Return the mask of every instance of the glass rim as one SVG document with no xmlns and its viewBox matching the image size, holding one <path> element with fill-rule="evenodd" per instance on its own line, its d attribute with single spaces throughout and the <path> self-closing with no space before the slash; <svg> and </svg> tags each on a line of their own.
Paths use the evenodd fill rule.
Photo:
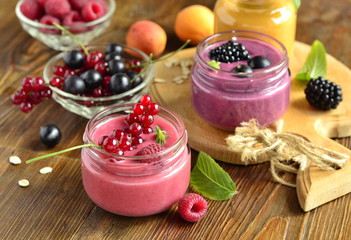
<svg viewBox="0 0 351 240">
<path fill-rule="evenodd" d="M 179 126 L 180 133 L 178 137 L 176 142 L 169 147 L 159 152 L 153 154 L 137 156 L 132 156 L 120 155 L 113 153 L 106 152 L 104 149 L 100 148 L 92 147 L 88 147 L 94 151 L 112 158 L 119 158 L 127 160 L 134 160 L 138 161 L 142 160 L 146 158 L 154 158 L 166 155 L 173 151 L 182 143 L 183 139 L 187 137 L 187 134 L 184 123 L 180 117 L 172 111 L 160 106 L 160 112 L 156 115 L 162 116 L 162 111 L 168 114 L 176 120 L 176 127 Z M 127 113 L 129 112 L 135 104 L 133 103 L 127 103 L 125 104 L 120 104 L 109 107 L 101 111 L 96 114 L 90 119 L 86 125 L 84 133 L 83 141 L 86 143 L 93 143 L 93 139 L 92 141 L 90 132 L 95 128 L 95 122 L 99 121 L 107 117 L 111 114 L 117 113 L 112 110 L 118 111 L 117 110 Z M 88 142 L 85 142 L 87 138 Z M 149 164 L 148 162 L 143 164 Z"/>
<path fill-rule="evenodd" d="M 205 66 L 215 72 L 221 72 L 225 74 L 231 75 L 235 78 L 235 82 L 247 82 L 247 78 L 253 77 L 259 75 L 266 74 L 277 70 L 282 69 L 287 66 L 289 61 L 286 48 L 282 43 L 273 37 L 269 36 L 269 35 L 253 31 L 241 30 L 233 30 L 231 31 L 226 31 L 217 33 L 210 36 L 204 39 L 200 42 L 196 48 L 196 55 L 200 62 L 202 66 Z M 259 36 L 270 40 L 277 44 L 281 48 L 281 52 L 278 48 L 278 50 L 282 57 L 282 59 L 276 64 L 263 69 L 258 69 L 251 73 L 235 73 L 226 70 L 218 69 L 210 65 L 201 57 L 201 53 L 200 49 L 203 50 L 207 42 L 219 36 L 227 35 L 225 34 L 233 36 L 231 38 L 223 41 L 227 41 L 232 40 L 235 38 L 239 40 L 242 39 L 251 39 L 266 43 L 267 44 L 276 49 L 273 45 L 257 37 Z M 221 79 L 221 81 L 228 82 L 233 81 L 231 80 Z M 237 75 L 238 77 L 234 76 Z"/>
<path fill-rule="evenodd" d="M 68 30 L 94 26 L 100 24 L 104 22 L 113 16 L 114 13 L 116 8 L 116 2 L 113 0 L 107 0 L 105 1 L 109 3 L 107 10 L 108 9 L 105 15 L 97 19 L 83 24 L 72 26 L 63 26 L 64 28 Z M 16 5 L 15 12 L 19 20 L 33 27 L 54 30 L 58 30 L 57 27 L 45 24 L 43 24 L 37 21 L 32 20 L 23 15 L 23 14 L 20 9 L 21 4 L 26 0 L 19 0 Z M 83 33 L 89 32 L 94 30 L 89 30 Z M 80 35 L 78 34 L 80 33 L 76 34 L 74 35 Z"/>
<path fill-rule="evenodd" d="M 154 68 L 153 64 L 149 64 L 147 69 L 144 73 L 146 76 L 141 84 L 123 93 L 113 95 L 104 97 L 93 97 L 81 96 L 66 92 L 56 87 L 49 85 L 50 89 L 61 97 L 65 97 L 73 100 L 86 101 L 92 100 L 95 101 L 105 101 L 114 100 L 126 97 L 139 91 L 148 85 L 148 83 L 152 80 L 154 73 Z M 57 54 L 51 58 L 49 60 L 45 65 L 43 72 L 43 77 L 45 82 L 49 84 L 50 78 L 50 72 L 52 71 L 51 67 L 59 60 L 62 59 L 65 52 L 60 52 L 62 53 Z M 135 48 L 123 44 L 119 44 L 124 48 L 128 49 L 137 53 L 142 56 L 143 60 L 148 61 L 148 56 L 143 52 Z M 101 43 L 97 45 L 87 46 L 87 50 L 91 49 L 106 46 L 106 44 Z"/>
</svg>

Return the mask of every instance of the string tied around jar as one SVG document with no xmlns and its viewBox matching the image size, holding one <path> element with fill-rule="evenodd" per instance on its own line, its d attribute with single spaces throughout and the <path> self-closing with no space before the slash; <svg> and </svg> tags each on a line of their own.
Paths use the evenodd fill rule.
<svg viewBox="0 0 351 240">
<path fill-rule="evenodd" d="M 241 153 L 241 161 L 247 164 L 250 161 L 256 161 L 263 156 L 270 160 L 270 169 L 273 177 L 277 182 L 290 187 L 296 187 L 296 184 L 285 181 L 278 173 L 281 171 L 296 174 L 299 169 L 303 171 L 309 163 L 313 164 L 323 170 L 334 170 L 342 168 L 346 163 L 349 158 L 349 156 L 323 147 L 317 146 L 297 135 L 290 133 L 276 132 L 268 128 L 264 128 L 258 124 L 257 120 L 251 119 L 250 121 L 241 123 L 241 126 L 237 127 L 234 135 L 230 135 L 225 139 L 229 150 L 237 153 Z"/>
</svg>

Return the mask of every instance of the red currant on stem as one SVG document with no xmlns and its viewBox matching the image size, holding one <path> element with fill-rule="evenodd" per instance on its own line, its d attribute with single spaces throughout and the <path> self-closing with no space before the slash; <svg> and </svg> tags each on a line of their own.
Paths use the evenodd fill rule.
<svg viewBox="0 0 351 240">
<path fill-rule="evenodd" d="M 65 73 L 67 69 L 67 67 L 65 66 L 55 66 L 53 69 L 53 73 L 57 76 L 64 77 Z"/>
<path fill-rule="evenodd" d="M 130 125 L 129 129 L 131 134 L 134 136 L 139 136 L 143 131 L 143 127 L 138 123 L 132 123 L 134 124 Z"/>
<path fill-rule="evenodd" d="M 141 115 L 140 120 L 143 126 L 149 126 L 153 123 L 154 119 L 153 115 L 147 114 L 149 113 L 143 113 L 145 114 Z"/>
<path fill-rule="evenodd" d="M 139 104 L 135 104 L 133 108 L 133 112 L 137 115 L 139 115 L 143 114 L 146 109 L 142 104 L 138 103 Z"/>
<path fill-rule="evenodd" d="M 149 106 L 152 101 L 151 97 L 148 95 L 145 95 L 141 96 L 140 100 L 140 104 L 141 104 L 146 107 Z"/>
<path fill-rule="evenodd" d="M 32 89 L 32 85 L 31 83 L 32 79 L 28 77 L 24 77 L 26 78 L 23 78 L 21 86 L 22 86 L 22 90 L 27 93 L 31 91 Z"/>
<path fill-rule="evenodd" d="M 131 113 L 127 115 L 125 119 L 125 120 L 128 125 L 132 125 L 131 124 L 139 122 L 139 117 L 138 115 L 134 113 Z"/>
<path fill-rule="evenodd" d="M 148 107 L 148 113 L 152 115 L 157 115 L 159 112 L 159 105 L 156 103 L 150 103 L 150 105 Z"/>
</svg>

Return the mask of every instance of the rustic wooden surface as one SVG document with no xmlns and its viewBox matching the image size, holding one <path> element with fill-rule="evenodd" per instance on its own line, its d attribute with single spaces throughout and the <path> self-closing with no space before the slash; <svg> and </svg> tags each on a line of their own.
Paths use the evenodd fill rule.
<svg viewBox="0 0 351 240">
<path fill-rule="evenodd" d="M 351 194 L 346 195 L 309 212 L 304 213 L 299 206 L 295 189 L 278 185 L 272 181 L 267 163 L 246 167 L 220 163 L 237 184 L 239 193 L 230 200 L 222 202 L 209 201 L 208 216 L 196 224 L 185 223 L 178 215 L 174 208 L 158 215 L 140 218 L 132 218 L 113 215 L 95 206 L 88 198 L 83 189 L 80 173 L 79 151 L 70 153 L 29 165 L 11 166 L 7 160 L 10 155 L 17 155 L 24 159 L 40 155 L 49 151 L 39 141 L 38 133 L 40 126 L 50 123 L 58 124 L 63 133 L 62 142 L 54 149 L 56 150 L 80 144 L 85 125 L 87 120 L 66 111 L 53 101 L 47 101 L 34 108 L 30 114 L 24 114 L 10 102 L 10 95 L 15 92 L 20 84 L 19 79 L 25 76 L 40 76 L 45 62 L 56 53 L 31 37 L 21 29 L 14 13 L 15 1 L 0 0 L 0 60 L 0 225 L 0 239 L 351 239 Z M 297 40 L 309 44 L 318 39 L 324 43 L 328 52 L 350 68 L 351 64 L 351 49 L 349 43 L 351 36 L 351 2 L 344 0 L 311 0 L 303 2 L 298 15 Z M 212 7 L 215 1 L 175 0 L 165 1 L 117 0 L 118 8 L 113 24 L 108 32 L 98 39 L 102 40 L 123 42 L 127 27 L 136 20 L 149 19 L 159 22 L 166 29 L 169 38 L 167 50 L 174 50 L 182 43 L 174 36 L 172 25 L 176 12 L 184 6 L 199 3 Z M 17 181 L 22 178 L 28 178 L 32 184 L 26 189 L 18 188 Z M 39 175 L 38 170 L 43 166 L 50 166 L 55 169 L 50 175 Z M 350 149 L 351 138 L 344 138 L 335 140 Z"/>
</svg>

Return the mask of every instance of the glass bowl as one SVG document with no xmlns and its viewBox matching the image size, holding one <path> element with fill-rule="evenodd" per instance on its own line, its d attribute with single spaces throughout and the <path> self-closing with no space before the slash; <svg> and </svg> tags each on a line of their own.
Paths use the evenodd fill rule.
<svg viewBox="0 0 351 240">
<path fill-rule="evenodd" d="M 33 37 L 37 39 L 52 49 L 62 51 L 78 47 L 78 43 L 73 38 L 57 29 L 55 26 L 43 24 L 37 21 L 32 20 L 23 15 L 20 9 L 20 7 L 24 0 L 21 0 L 17 3 L 15 11 L 18 18 L 23 29 L 29 34 Z M 73 33 L 85 44 L 87 44 L 100 35 L 110 26 L 111 20 L 116 8 L 115 0 L 104 0 L 107 5 L 107 11 L 105 15 L 93 21 L 88 22 L 84 24 L 72 26 L 64 26 L 67 30 Z M 84 30 L 82 33 L 82 28 Z"/>
<path fill-rule="evenodd" d="M 153 64 L 149 64 L 147 69 L 142 75 L 143 79 L 142 83 L 131 89 L 123 93 L 102 97 L 89 97 L 71 94 L 53 86 L 49 86 L 52 90 L 52 98 L 64 108 L 69 111 L 89 119 L 97 113 L 110 106 L 118 104 L 135 103 L 139 101 L 141 96 L 148 93 L 148 86 L 154 75 L 154 68 Z M 46 84 L 49 85 L 50 80 L 54 77 L 53 70 L 54 66 L 64 66 L 63 59 L 65 52 L 61 52 L 50 59 L 44 68 L 43 75 Z M 121 44 L 123 48 L 123 60 L 137 60 L 144 64 L 148 60 L 148 56 L 143 52 L 137 49 Z M 103 52 L 107 44 L 98 44 L 100 45 L 88 46 L 88 51 L 99 51 Z"/>
</svg>

